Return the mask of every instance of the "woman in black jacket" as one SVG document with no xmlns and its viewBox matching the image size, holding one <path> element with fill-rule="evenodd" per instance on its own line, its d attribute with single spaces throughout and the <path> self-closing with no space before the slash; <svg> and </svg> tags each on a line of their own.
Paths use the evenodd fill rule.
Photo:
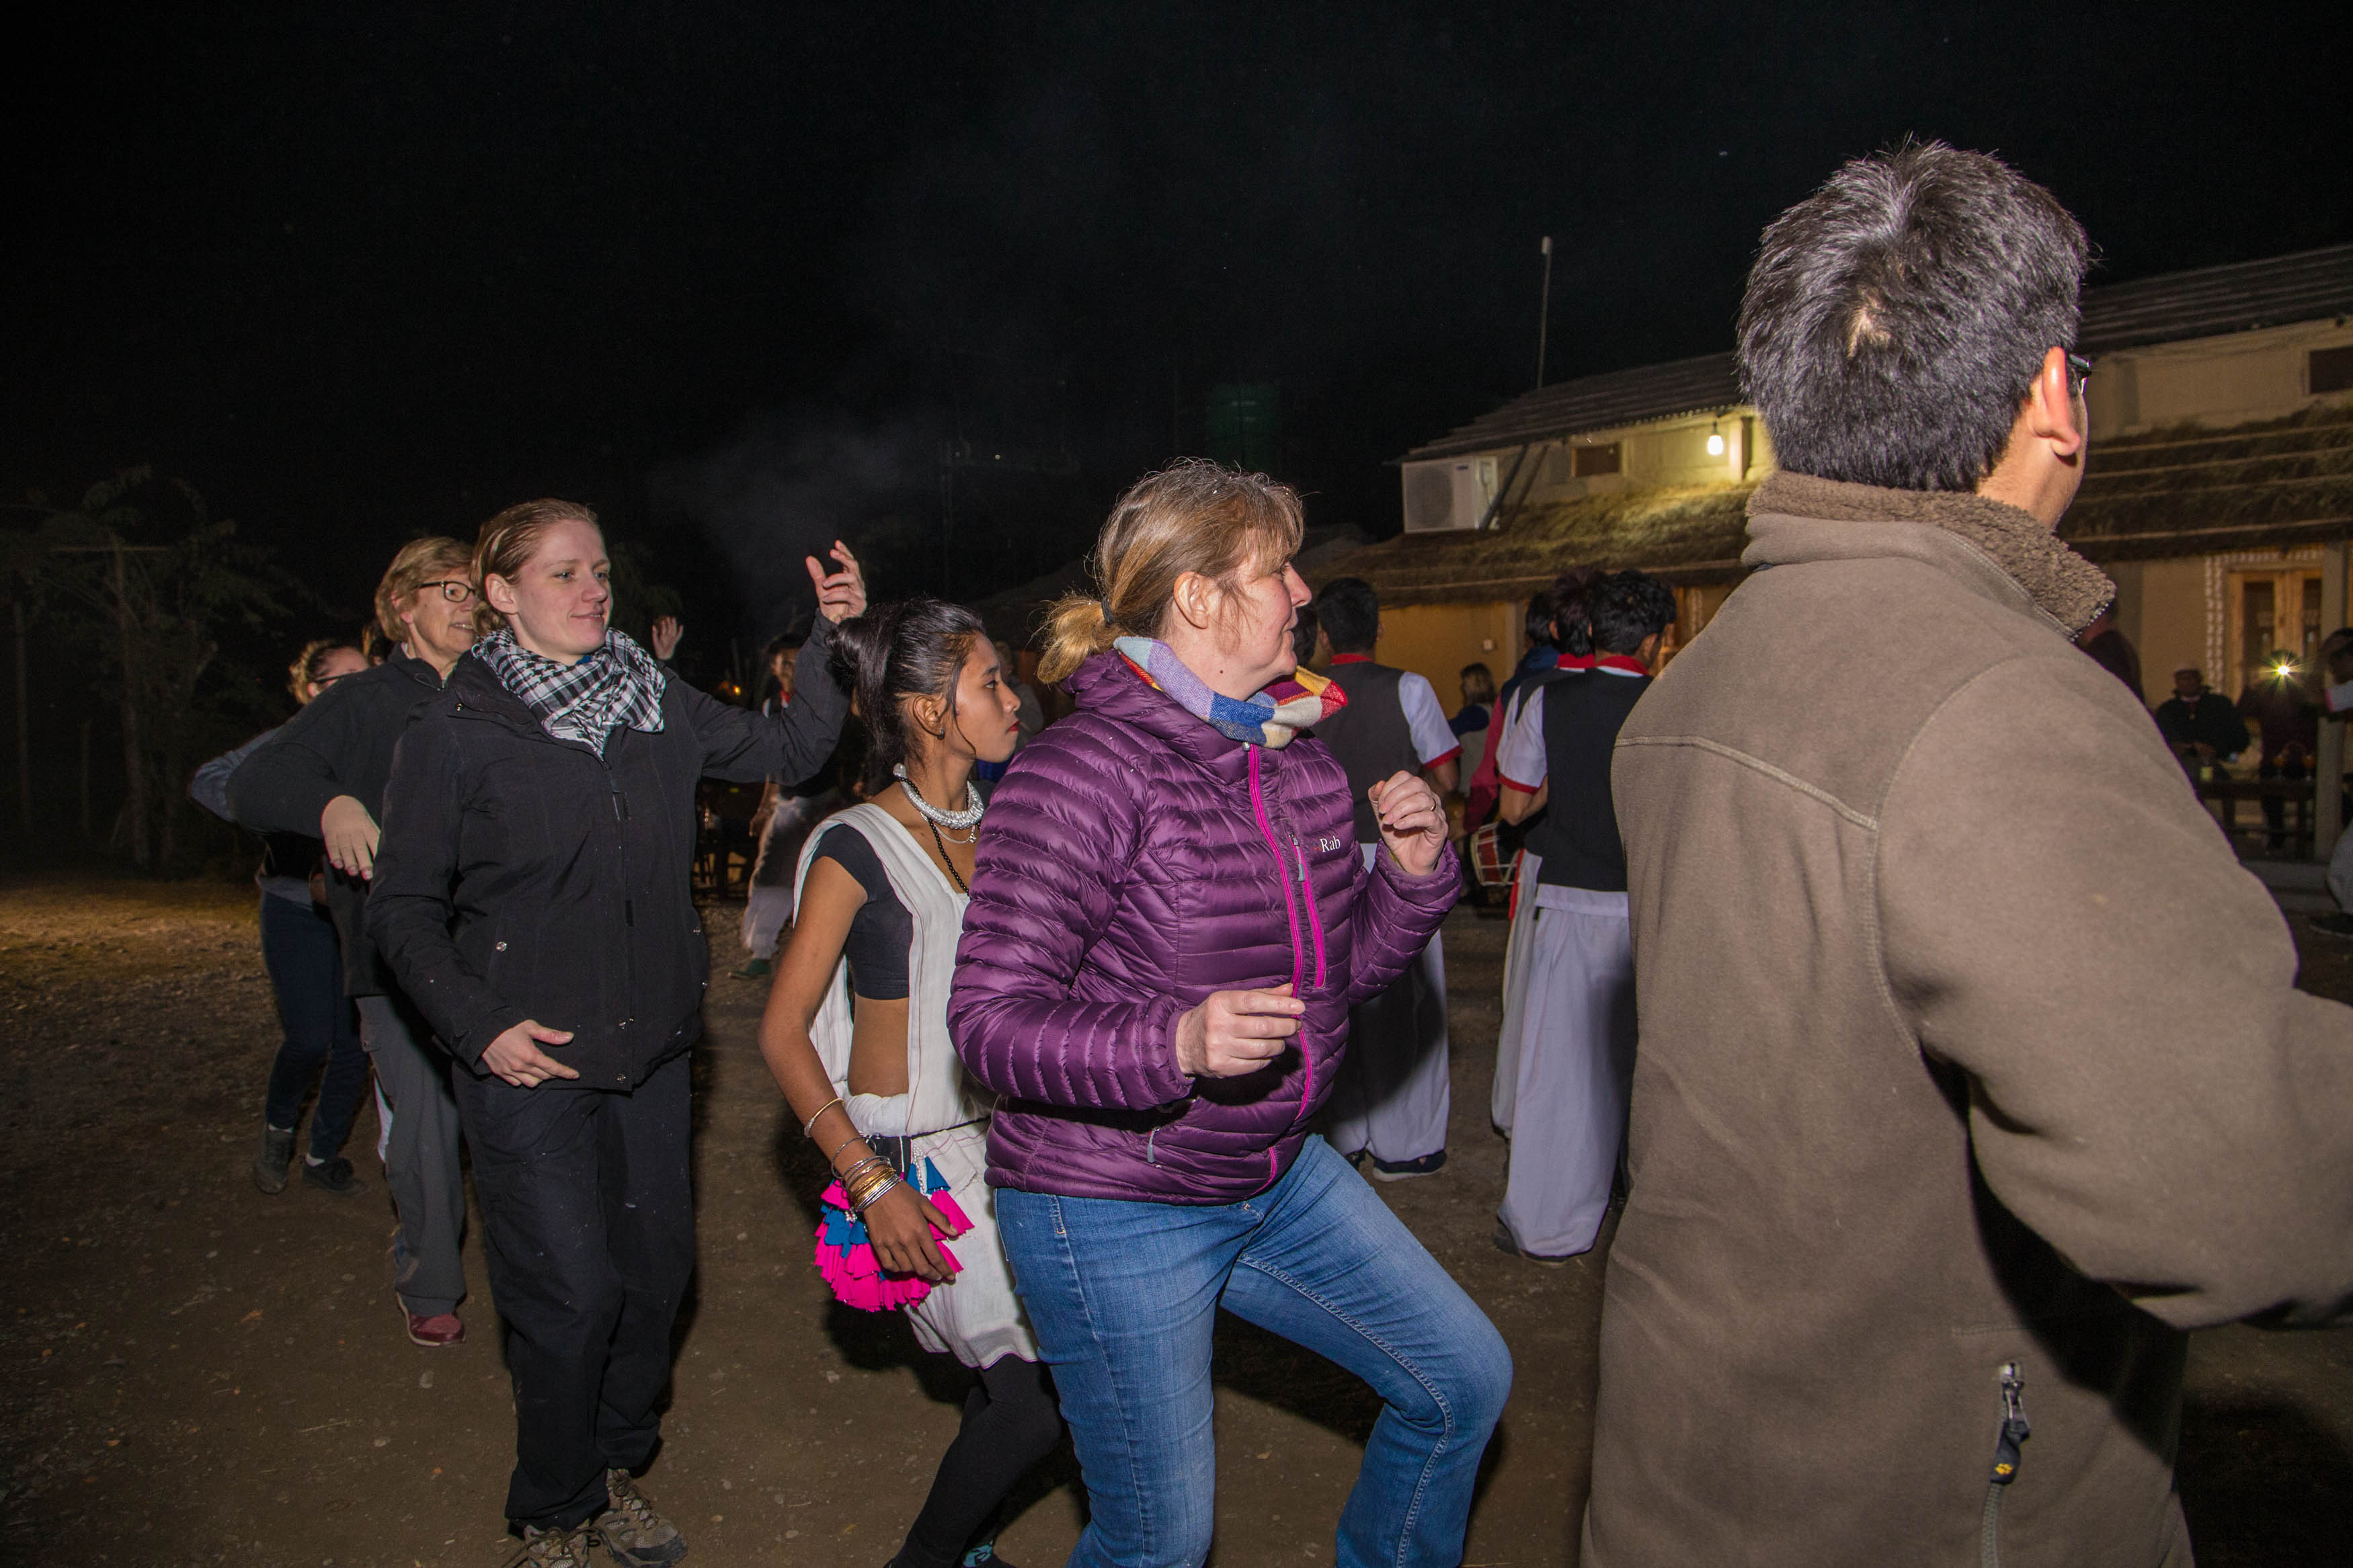
<svg viewBox="0 0 2353 1568">
<path fill-rule="evenodd" d="M 690 892 L 697 778 L 807 777 L 831 752 L 847 702 L 827 671 L 830 623 L 864 608 L 856 561 L 837 542 L 833 575 L 808 562 L 822 613 L 791 705 L 771 717 L 728 707 L 670 679 L 636 642 L 609 628 L 609 563 L 592 512 L 564 501 L 512 507 L 483 525 L 473 564 L 484 604 L 506 621 L 467 656 L 399 743 L 387 795 L 367 925 L 411 998 L 461 1063 L 456 1090 L 484 1215 L 493 1299 L 509 1325 L 519 1457 L 505 1506 L 534 1564 L 585 1564 L 589 1529 L 623 1564 L 670 1563 L 686 1543 L 633 1487 L 658 1438 L 657 1401 L 669 1379 L 670 1328 L 694 1262 L 689 1161 L 689 1049 L 698 1037 L 709 953 Z"/>
</svg>

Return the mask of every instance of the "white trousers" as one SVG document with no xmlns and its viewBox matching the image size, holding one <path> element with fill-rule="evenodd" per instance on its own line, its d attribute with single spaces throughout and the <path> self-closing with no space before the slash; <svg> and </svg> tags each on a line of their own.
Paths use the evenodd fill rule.
<svg viewBox="0 0 2353 1568">
<path fill-rule="evenodd" d="M 1367 1150 L 1374 1158 L 1395 1164 L 1444 1151 L 1451 1108 L 1451 1059 L 1441 936 L 1434 932 L 1418 961 L 1385 991 L 1352 1010 L 1350 1045 L 1334 1089 L 1325 1130 L 1326 1140 L 1344 1156 Z"/>
<path fill-rule="evenodd" d="M 1529 918 L 1522 1030 L 1514 1077 L 1513 1135 L 1502 1221 L 1521 1250 L 1546 1257 L 1581 1253 L 1592 1247 L 1603 1220 L 1624 1140 L 1637 1033 L 1632 951 L 1626 893 L 1532 885 L 1523 893 L 1523 913 Z"/>
<path fill-rule="evenodd" d="M 1519 864 L 1504 967 L 1502 1019 L 1491 1100 L 1491 1121 L 1507 1137 L 1513 1131 L 1522 1041 L 1525 1020 L 1529 943 L 1535 926 L 1536 880 L 1541 866 L 1541 856 L 1523 851 Z"/>
</svg>

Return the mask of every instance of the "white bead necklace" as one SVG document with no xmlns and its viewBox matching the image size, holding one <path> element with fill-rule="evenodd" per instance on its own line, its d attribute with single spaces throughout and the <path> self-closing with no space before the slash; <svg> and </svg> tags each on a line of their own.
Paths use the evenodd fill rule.
<svg viewBox="0 0 2353 1568">
<path fill-rule="evenodd" d="M 892 772 L 913 807 L 928 821 L 941 827 L 956 830 L 974 828 L 981 819 L 985 807 L 975 783 L 967 780 L 966 808 L 960 811 L 941 810 L 930 805 L 908 777 L 902 763 L 894 765 Z"/>
</svg>

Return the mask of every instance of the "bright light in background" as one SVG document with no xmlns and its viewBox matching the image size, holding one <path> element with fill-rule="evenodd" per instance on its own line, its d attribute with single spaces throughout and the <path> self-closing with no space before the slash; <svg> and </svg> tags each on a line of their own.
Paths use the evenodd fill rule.
<svg viewBox="0 0 2353 1568">
<path fill-rule="evenodd" d="M 1707 439 L 1706 449 L 1710 457 L 1723 457 L 1725 451 L 1725 440 L 1722 433 L 1712 433 Z"/>
<path fill-rule="evenodd" d="M 2276 677 L 2284 679 L 2293 678 L 2297 672 L 2297 667 L 2291 661 L 2282 660 L 2274 665 L 2274 672 Z"/>
</svg>

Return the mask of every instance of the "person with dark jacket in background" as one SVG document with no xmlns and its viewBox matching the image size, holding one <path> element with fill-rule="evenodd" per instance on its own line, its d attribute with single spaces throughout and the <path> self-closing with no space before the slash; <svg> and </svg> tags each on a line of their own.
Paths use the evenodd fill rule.
<svg viewBox="0 0 2353 1568">
<path fill-rule="evenodd" d="M 1434 931 L 1415 963 L 1388 986 L 1351 1011 L 1351 1047 L 1327 1112 L 1326 1136 L 1335 1150 L 1351 1160 L 1369 1159 L 1376 1180 L 1393 1182 L 1433 1174 L 1444 1166 L 1451 1105 L 1451 1052 L 1447 1026 L 1442 936 Z M 1315 727 L 1315 736 L 1344 766 L 1355 810 L 1356 842 L 1369 868 L 1382 849 L 1377 819 L 1369 800 L 1376 785 L 1398 773 L 1418 773 L 1443 796 L 1458 784 L 1460 747 L 1430 680 L 1416 673 L 1378 664 L 1373 657 L 1381 626 L 1377 591 L 1361 578 L 1343 577 L 1326 584 L 1314 601 L 1320 626 L 1332 651 L 1325 672 L 1345 692 L 1345 705 Z"/>
<path fill-rule="evenodd" d="M 1559 1263 L 1595 1246 L 1618 1171 L 1636 1044 L 1632 960 L 1624 859 L 1609 773 L 1619 729 L 1650 685 L 1662 636 L 1676 617 L 1674 594 L 1657 578 L 1633 570 L 1605 576 L 1584 599 L 1592 651 L 1589 668 L 1532 678 L 1513 724 L 1499 742 L 1504 821 L 1536 823 L 1525 838 L 1518 900 L 1527 915 L 1511 1094 L 1513 1141 L 1494 1241 L 1504 1249 L 1539 1262 Z"/>
<path fill-rule="evenodd" d="M 1631 1185 L 1605 1278 L 1586 1568 L 1994 1563 L 2188 1568 L 2192 1552 L 2173 1483 L 2188 1329 L 2262 1313 L 2324 1320 L 2353 1294 L 2353 1010 L 2296 989 L 2297 952 L 2277 905 L 2215 830 L 2137 699 L 2070 641 L 2114 595 L 2105 575 L 2053 535 L 2085 468 L 2087 363 L 2073 354 L 2087 241 L 2058 199 L 1990 156 L 1914 142 L 1850 163 L 1766 229 L 1739 315 L 1739 367 L 1781 464 L 1748 500 L 1747 577 L 1645 693 L 1619 734 L 1611 785 L 1627 859 L 1641 1034 L 1632 1099 Z"/>
<path fill-rule="evenodd" d="M 1195 459 L 1137 481 L 1101 530 L 1092 563 L 1102 596 L 1070 596 L 1055 607 L 1040 677 L 1064 682 L 1078 708 L 1023 750 L 990 804 L 978 843 L 947 1022 L 972 1077 L 999 1094 L 987 1151 L 999 1230 L 1082 1467 L 1091 1509 L 1072 1564 L 1200 1564 L 1209 1551 L 1216 1514 L 1211 1343 L 1219 1307 L 1327 1356 L 1369 1382 L 1384 1402 L 1338 1529 L 1338 1563 L 1441 1568 L 1459 1563 L 1480 1459 L 1510 1387 L 1510 1353 L 1486 1317 L 1353 1169 L 1309 1130 L 1347 1052 L 1347 1011 L 1405 972 L 1455 900 L 1461 884 L 1435 793 L 1410 769 L 1381 780 L 1373 803 L 1382 850 L 1369 868 L 1357 849 L 1353 799 L 1337 760 L 1303 731 L 1328 719 L 1338 689 L 1295 666 L 1292 618 L 1309 594 L 1290 563 L 1302 534 L 1298 500 L 1286 487 Z"/>
<path fill-rule="evenodd" d="M 2236 707 L 2224 696 L 2207 688 L 2200 669 L 2186 667 L 2173 674 L 2174 695 L 2159 704 L 2154 713 L 2159 731 L 2192 776 L 2207 766 L 2236 758 L 2249 743 L 2249 734 Z"/>
<path fill-rule="evenodd" d="M 686 1542 L 634 1487 L 658 1440 L 658 1405 L 670 1377 L 671 1327 L 693 1268 L 688 1051 L 699 1036 L 710 952 L 691 893 L 698 778 L 807 777 L 833 750 L 847 700 L 826 670 L 830 624 L 864 605 L 856 563 L 838 542 L 834 575 L 808 561 L 823 618 L 799 660 L 793 703 L 768 716 L 724 704 L 669 678 L 640 646 L 610 627 L 609 560 L 591 510 L 544 500 L 512 507 L 483 525 L 472 563 L 487 611 L 504 622 L 465 658 L 399 743 L 385 796 L 385 835 L 367 923 L 406 992 L 461 1066 L 453 1078 L 482 1207 L 493 1300 L 508 1327 L 519 1454 L 505 1504 L 533 1568 L 584 1568 L 590 1531 L 626 1568 L 676 1562 Z"/>
<path fill-rule="evenodd" d="M 2137 700 L 2146 703 L 2138 653 L 2117 625 L 2114 609 L 2109 607 L 2077 637 L 2077 647 L 2123 683 Z"/>
<path fill-rule="evenodd" d="M 348 677 L 314 700 L 240 765 L 228 784 L 235 820 L 257 831 L 308 834 L 322 838 L 330 871 L 324 888 L 343 953 L 346 991 L 355 1002 L 362 1037 L 389 1121 L 379 1144 L 397 1221 L 393 1248 L 395 1288 L 410 1341 L 429 1349 L 462 1343 L 465 1329 L 456 1312 L 467 1291 L 459 1249 L 465 1215 L 456 1107 L 448 1088 L 448 1061 L 381 962 L 363 920 L 379 846 L 384 792 L 395 747 L 416 709 L 433 697 L 474 638 L 475 604 L 470 552 L 452 538 L 432 537 L 411 542 L 398 552 L 375 591 L 376 622 L 392 649 L 385 662 Z"/>
<path fill-rule="evenodd" d="M 259 872 L 260 944 L 284 1033 L 269 1073 L 260 1144 L 249 1167 L 256 1184 L 264 1194 L 280 1194 L 287 1184 L 301 1103 L 314 1078 L 320 1087 L 302 1175 L 305 1184 L 346 1197 L 367 1191 L 341 1152 L 368 1085 L 368 1067 L 344 979 L 342 952 L 332 917 L 316 895 L 322 890 L 323 846 L 314 835 L 264 832 Z M 289 691 L 304 707 L 337 683 L 371 667 L 355 643 L 322 637 L 305 645 L 289 668 Z M 279 733 L 277 726 L 197 768 L 187 793 L 223 821 L 235 822 L 227 785 L 245 759 Z"/>
<path fill-rule="evenodd" d="M 2240 718 L 2256 722 L 2261 748 L 2257 773 L 2259 780 L 2301 781 L 2309 776 L 2316 758 L 2320 710 L 2290 649 L 2276 649 L 2268 658 L 2265 668 L 2246 682 L 2236 708 Z M 2267 847 L 2275 852 L 2286 847 L 2285 800 L 2266 795 L 2260 802 L 2267 830 Z"/>
</svg>

